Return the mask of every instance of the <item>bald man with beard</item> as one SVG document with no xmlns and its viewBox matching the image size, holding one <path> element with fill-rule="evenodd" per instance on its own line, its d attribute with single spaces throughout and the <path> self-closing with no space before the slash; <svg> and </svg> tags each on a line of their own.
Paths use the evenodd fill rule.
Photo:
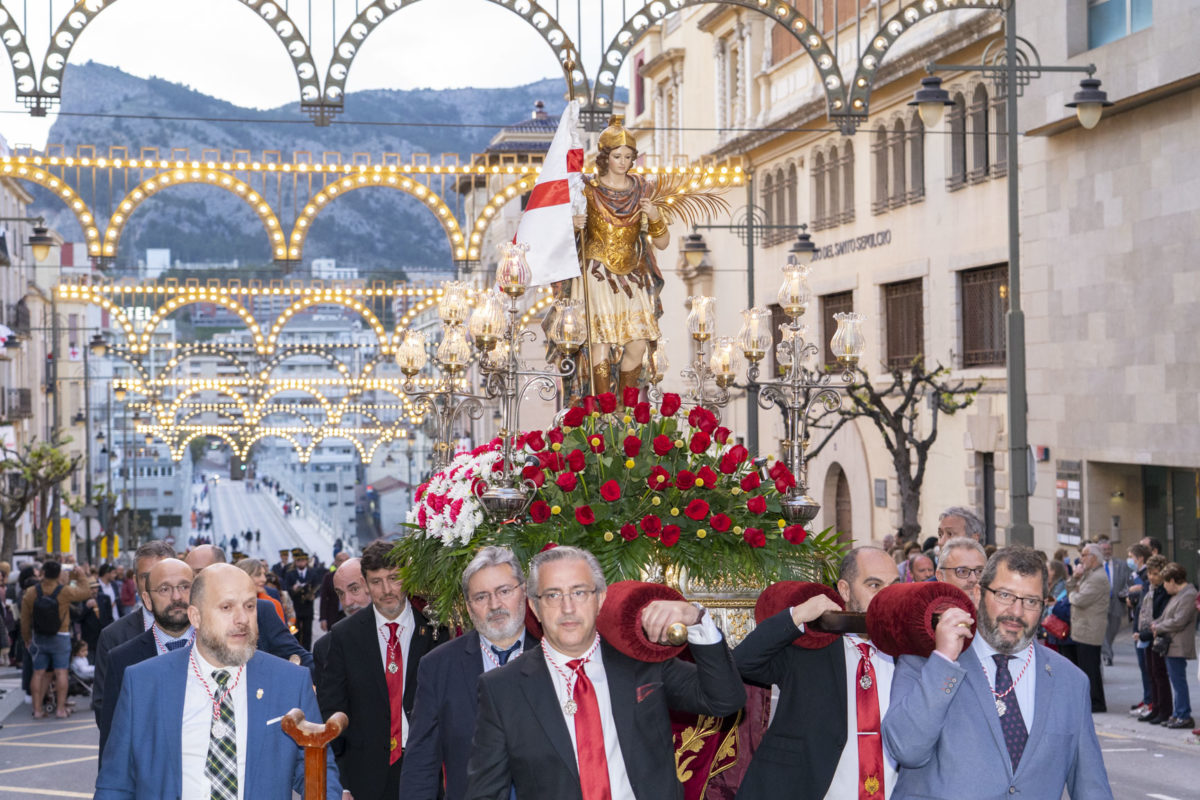
<svg viewBox="0 0 1200 800">
<path fill-rule="evenodd" d="M 303 648 L 283 624 L 271 603 L 266 600 L 257 600 L 257 613 L 258 649 L 306 667 L 311 671 L 315 670 L 312 654 Z M 192 549 L 185 557 L 185 562 L 198 574 L 216 564 L 226 564 L 226 557 L 224 551 L 214 545 L 201 545 Z"/>
</svg>

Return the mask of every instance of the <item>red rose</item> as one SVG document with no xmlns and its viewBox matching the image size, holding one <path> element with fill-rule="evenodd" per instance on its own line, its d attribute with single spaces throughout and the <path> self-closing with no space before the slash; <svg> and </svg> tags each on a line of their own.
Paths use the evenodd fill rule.
<svg viewBox="0 0 1200 800">
<path fill-rule="evenodd" d="M 655 454 L 661 457 L 670 453 L 673 448 L 673 442 L 669 437 L 664 434 L 660 434 L 653 439 L 652 446 Z"/>
<path fill-rule="evenodd" d="M 647 479 L 647 484 L 649 488 L 658 491 L 662 491 L 672 486 L 671 473 L 658 464 L 651 471 Z"/>
<path fill-rule="evenodd" d="M 748 545 L 753 548 L 760 548 L 765 546 L 766 540 L 764 532 L 759 528 L 747 527 L 743 533 L 743 538 Z"/>
<path fill-rule="evenodd" d="M 683 491 L 688 491 L 694 487 L 696 475 L 688 470 L 680 470 L 675 477 L 675 483 L 676 487 Z"/>
<path fill-rule="evenodd" d="M 615 480 L 609 480 L 602 484 L 600 488 L 600 493 L 603 499 L 610 502 L 618 500 L 621 495 L 621 489 L 619 483 Z"/>
<path fill-rule="evenodd" d="M 704 488 L 714 488 L 718 482 L 718 474 L 706 465 L 702 467 L 697 473 L 697 478 L 704 480 Z"/>
<path fill-rule="evenodd" d="M 672 547 L 679 541 L 681 530 L 679 526 L 675 525 L 668 525 L 664 527 L 661 536 L 661 541 L 664 546 L 668 547 Z"/>
<path fill-rule="evenodd" d="M 795 484 L 794 479 L 787 477 L 780 477 L 775 480 L 774 483 L 777 492 L 781 494 L 786 494 L 790 488 L 794 488 Z"/>
<path fill-rule="evenodd" d="M 771 478 L 776 480 L 783 476 L 791 477 L 792 474 L 786 463 L 781 460 L 776 460 L 768 470 L 768 476 Z"/>
<path fill-rule="evenodd" d="M 521 477 L 526 480 L 532 480 L 535 486 L 539 488 L 543 485 L 545 479 L 545 475 L 542 469 L 535 465 L 527 465 L 522 470 Z"/>
<path fill-rule="evenodd" d="M 593 395 L 589 395 L 582 398 L 581 403 L 585 415 L 589 415 L 598 410 L 597 398 Z"/>
<path fill-rule="evenodd" d="M 696 431 L 693 435 L 688 446 L 691 452 L 699 455 L 706 452 L 711 443 L 711 439 L 709 435 L 702 431 Z"/>
<path fill-rule="evenodd" d="M 557 477 L 555 481 L 556 485 L 565 492 L 571 492 L 577 487 L 577 475 L 573 472 L 564 472 Z"/>
<path fill-rule="evenodd" d="M 549 449 L 545 449 L 538 453 L 539 465 L 544 469 L 556 472 L 561 471 L 564 467 L 564 462 L 561 453 Z"/>
<path fill-rule="evenodd" d="M 547 439 L 552 444 L 561 444 L 564 440 L 565 436 L 561 428 L 556 427 L 547 432 Z"/>
<path fill-rule="evenodd" d="M 663 397 L 660 408 L 660 411 L 663 416 L 672 416 L 678 411 L 681 406 L 681 399 L 679 395 L 674 393 L 666 393 Z"/>
<path fill-rule="evenodd" d="M 756 470 L 750 472 L 741 480 L 740 485 L 742 490 L 747 492 L 752 491 L 760 486 L 761 482 L 758 472 Z"/>
<path fill-rule="evenodd" d="M 638 405 L 640 393 L 639 387 L 625 387 L 623 391 L 622 400 L 624 406 L 628 408 Z"/>
<path fill-rule="evenodd" d="M 748 457 L 748 451 L 743 445 L 735 445 L 722 455 L 719 466 L 722 473 L 727 474 L 732 474 Z"/>
<path fill-rule="evenodd" d="M 639 455 L 642 445 L 642 441 L 638 436 L 630 435 L 625 438 L 623 444 L 625 454 L 629 458 L 634 458 Z"/>
<path fill-rule="evenodd" d="M 697 498 L 690 501 L 684 510 L 684 514 L 692 520 L 698 521 L 707 517 L 710 509 L 709 505 L 705 500 Z"/>
<path fill-rule="evenodd" d="M 721 512 L 712 516 L 709 520 L 710 526 L 716 531 L 721 532 L 725 532 L 729 530 L 732 524 L 731 518 Z"/>
<path fill-rule="evenodd" d="M 592 524 L 595 520 L 594 514 L 590 506 L 585 505 L 575 509 L 575 517 L 578 523 L 585 526 Z"/>
<path fill-rule="evenodd" d="M 783 531 L 783 537 L 789 542 L 795 545 L 799 545 L 806 539 L 807 533 L 802 525 L 797 524 L 788 526 Z"/>
<path fill-rule="evenodd" d="M 602 413 L 611 413 L 615 411 L 617 404 L 617 397 L 611 392 L 606 392 L 597 396 L 597 402 Z"/>
<path fill-rule="evenodd" d="M 538 500 L 531 505 L 529 513 L 531 518 L 534 523 L 542 523 L 548 520 L 551 515 L 551 507 L 546 501 Z"/>
<path fill-rule="evenodd" d="M 762 496 L 756 496 L 750 498 L 747 502 L 747 509 L 752 513 L 758 515 L 764 514 L 767 508 L 765 498 Z"/>
<path fill-rule="evenodd" d="M 567 455 L 567 465 L 572 472 L 581 472 L 585 467 L 586 458 L 583 452 L 578 449 L 574 449 Z"/>
<path fill-rule="evenodd" d="M 627 541 L 632 541 L 639 537 L 639 533 L 637 527 L 632 523 L 627 523 L 620 528 L 620 535 Z"/>
<path fill-rule="evenodd" d="M 576 406 L 569 409 L 563 417 L 563 425 L 574 428 L 581 426 L 586 416 L 586 412 L 580 407 Z"/>
<path fill-rule="evenodd" d="M 531 451 L 535 452 L 543 450 L 545 447 L 545 443 L 543 435 L 541 431 L 533 431 L 526 436 L 525 445 L 529 447 Z"/>
<path fill-rule="evenodd" d="M 657 516 L 652 514 L 647 514 L 641 521 L 641 529 L 649 538 L 656 538 L 663 532 L 663 527 L 661 519 Z"/>
<path fill-rule="evenodd" d="M 714 413 L 698 405 L 690 411 L 688 421 L 691 426 L 711 435 L 717 426 L 717 419 Z"/>
<path fill-rule="evenodd" d="M 715 429 L 712 434 L 713 438 L 719 443 L 723 445 L 726 444 L 731 433 L 730 429 L 722 426 Z"/>
<path fill-rule="evenodd" d="M 645 424 L 649 423 L 651 415 L 651 410 L 648 402 L 639 402 L 635 407 L 633 415 L 636 422 L 640 424 Z"/>
</svg>

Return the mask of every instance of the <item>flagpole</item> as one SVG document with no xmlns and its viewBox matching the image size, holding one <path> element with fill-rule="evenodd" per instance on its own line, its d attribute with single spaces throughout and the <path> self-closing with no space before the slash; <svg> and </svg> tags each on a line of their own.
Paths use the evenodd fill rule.
<svg viewBox="0 0 1200 800">
<path fill-rule="evenodd" d="M 580 277 L 583 288 L 585 313 L 587 352 L 588 350 L 588 387 L 591 394 L 595 394 L 594 380 L 595 358 L 592 335 L 592 312 L 590 298 L 590 288 L 587 274 L 586 253 L 586 243 L 587 229 L 586 224 L 580 231 L 577 247 L 577 253 L 580 263 Z"/>
</svg>

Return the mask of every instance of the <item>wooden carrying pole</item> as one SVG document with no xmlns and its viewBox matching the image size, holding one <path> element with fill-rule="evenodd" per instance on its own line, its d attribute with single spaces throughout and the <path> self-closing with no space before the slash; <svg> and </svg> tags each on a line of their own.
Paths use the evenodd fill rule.
<svg viewBox="0 0 1200 800">
<path fill-rule="evenodd" d="M 305 750 L 305 781 L 304 800 L 325 800 L 327 787 L 326 779 L 327 769 L 327 747 L 330 742 L 340 736 L 348 724 L 348 717 L 342 712 L 336 712 L 323 724 L 315 724 L 306 721 L 303 711 L 295 707 L 285 715 L 282 721 L 282 730 Z"/>
</svg>

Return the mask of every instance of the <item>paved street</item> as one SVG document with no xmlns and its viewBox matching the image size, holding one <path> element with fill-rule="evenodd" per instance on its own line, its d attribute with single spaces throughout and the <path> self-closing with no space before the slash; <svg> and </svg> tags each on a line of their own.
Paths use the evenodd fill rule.
<svg viewBox="0 0 1200 800">
<path fill-rule="evenodd" d="M 274 493 L 265 488 L 251 492 L 246 491 L 244 482 L 221 480 L 215 484 L 209 483 L 208 497 L 197 502 L 199 510 L 211 509 L 213 513 L 213 530 L 205 533 L 214 543 L 231 542 L 234 537 L 239 538 L 239 550 L 247 555 L 264 559 L 270 564 L 276 562 L 279 549 L 300 546 L 310 553 L 316 553 L 326 564 L 332 560 L 332 547 L 304 517 L 294 514 L 286 518 Z M 261 530 L 261 542 L 251 547 L 242 540 L 242 532 L 246 530 Z M 198 499 L 202 486 L 194 485 L 194 496 Z"/>
</svg>

